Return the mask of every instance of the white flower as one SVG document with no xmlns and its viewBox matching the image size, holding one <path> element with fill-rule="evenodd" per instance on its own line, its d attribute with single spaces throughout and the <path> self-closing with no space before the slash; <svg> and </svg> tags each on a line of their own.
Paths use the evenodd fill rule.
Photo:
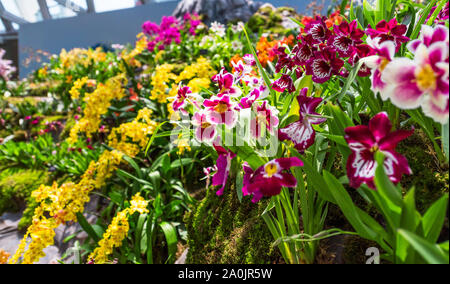
<svg viewBox="0 0 450 284">
<path fill-rule="evenodd" d="M 226 30 L 225 25 L 224 25 L 216 21 L 212 23 L 211 26 L 210 30 L 215 34 L 220 37 L 224 37 L 226 34 Z"/>
</svg>

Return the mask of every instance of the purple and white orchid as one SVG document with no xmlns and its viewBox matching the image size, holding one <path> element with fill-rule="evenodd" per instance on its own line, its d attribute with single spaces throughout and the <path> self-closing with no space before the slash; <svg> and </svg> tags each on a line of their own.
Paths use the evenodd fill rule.
<svg viewBox="0 0 450 284">
<path fill-rule="evenodd" d="M 398 143 L 410 136 L 415 130 L 408 131 L 402 130 L 391 132 L 392 128 L 392 124 L 386 113 L 382 112 L 372 118 L 368 126 L 363 125 L 354 127 L 350 127 L 345 130 L 346 135 L 345 138 L 352 152 L 347 161 L 347 173 L 350 182 L 350 186 L 357 189 L 365 182 L 370 188 L 375 189 L 374 178 L 377 165 L 375 155 L 379 150 L 385 155 L 384 168 L 387 175 L 393 183 L 399 183 L 403 174 L 413 174 L 405 157 L 395 151 Z"/>
<path fill-rule="evenodd" d="M 254 138 L 260 138 L 263 133 L 264 127 L 271 133 L 273 133 L 275 128 L 279 126 L 279 120 L 278 115 L 279 111 L 275 108 L 269 105 L 267 101 L 263 101 L 262 105 L 253 105 L 254 111 L 256 113 L 256 117 L 251 121 L 251 133 Z"/>
<path fill-rule="evenodd" d="M 322 103 L 322 98 L 309 97 L 307 96 L 308 88 L 304 88 L 301 92 L 297 99 L 300 107 L 299 112 L 299 117 L 300 117 L 298 121 L 288 125 L 288 126 L 279 130 L 279 140 L 282 141 L 289 140 L 293 142 L 297 150 L 302 153 L 307 149 L 315 143 L 316 132 L 312 126 L 314 124 L 320 124 L 326 121 L 326 118 L 321 117 L 316 111 L 316 109 L 320 103 Z"/>
</svg>

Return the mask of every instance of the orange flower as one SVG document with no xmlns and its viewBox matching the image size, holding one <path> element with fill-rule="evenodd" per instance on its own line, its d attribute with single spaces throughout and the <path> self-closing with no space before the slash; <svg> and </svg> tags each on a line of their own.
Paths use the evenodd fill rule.
<svg viewBox="0 0 450 284">
<path fill-rule="evenodd" d="M 330 28 L 334 25 L 334 24 L 339 25 L 342 23 L 343 19 L 344 18 L 340 15 L 340 11 L 338 9 L 337 11 L 330 15 L 330 16 L 326 21 L 327 27 Z"/>
<path fill-rule="evenodd" d="M 133 88 L 130 88 L 129 90 L 131 97 L 130 95 L 130 100 L 133 101 L 137 102 L 138 100 L 139 102 L 139 97 L 137 93 L 135 92 Z"/>
</svg>

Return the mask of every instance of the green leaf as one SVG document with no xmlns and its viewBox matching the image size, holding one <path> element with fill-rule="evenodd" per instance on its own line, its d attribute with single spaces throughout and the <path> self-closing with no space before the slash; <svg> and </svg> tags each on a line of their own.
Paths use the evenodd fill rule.
<svg viewBox="0 0 450 284">
<path fill-rule="evenodd" d="M 442 138 L 443 148 L 446 155 L 447 161 L 449 161 L 450 154 L 449 145 L 449 138 L 450 140 L 449 133 L 449 123 L 446 123 L 448 124 L 442 126 Z"/>
<path fill-rule="evenodd" d="M 447 194 L 437 201 L 429 208 L 425 214 L 422 219 L 422 225 L 424 233 L 425 239 L 430 242 L 435 243 L 438 239 L 442 229 L 447 213 L 448 202 L 449 196 Z"/>
<path fill-rule="evenodd" d="M 91 238 L 97 243 L 101 240 L 102 236 L 103 235 L 98 235 L 97 233 L 89 223 L 86 219 L 82 213 L 77 213 L 76 216 L 77 216 L 77 220 L 80 225 L 83 229 L 88 235 Z"/>
<path fill-rule="evenodd" d="M 178 242 L 176 228 L 169 223 L 167 222 L 162 222 L 160 225 L 161 229 L 162 229 L 165 236 L 168 248 L 168 254 L 169 256 L 167 262 L 172 264 L 175 260 L 175 256 L 177 251 L 177 244 Z"/>
<path fill-rule="evenodd" d="M 424 239 L 420 237 L 415 234 L 402 229 L 398 229 L 398 234 L 408 241 L 411 245 L 424 259 L 424 260 L 430 264 L 449 264 L 449 256 L 445 254 L 443 250 L 438 246 L 432 243 L 428 242 Z"/>
</svg>

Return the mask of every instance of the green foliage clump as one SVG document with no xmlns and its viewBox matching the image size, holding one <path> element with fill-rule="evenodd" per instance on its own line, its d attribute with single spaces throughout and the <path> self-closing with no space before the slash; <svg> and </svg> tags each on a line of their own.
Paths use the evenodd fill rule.
<svg viewBox="0 0 450 284">
<path fill-rule="evenodd" d="M 186 214 L 185 221 L 187 224 L 189 253 L 188 252 L 187 262 L 197 264 L 211 264 L 215 263 L 228 264 L 266 264 L 275 262 L 280 258 L 278 249 L 272 248 L 273 238 L 263 220 L 260 216 L 268 204 L 264 201 L 257 204 L 253 204 L 249 198 L 245 198 L 240 204 L 234 184 L 227 187 L 224 196 L 217 196 L 214 190 L 209 189 L 204 199 L 196 205 L 194 209 Z"/>
<path fill-rule="evenodd" d="M 49 178 L 47 172 L 36 170 L 17 170 L 9 169 L 3 171 L 0 175 L 0 215 L 6 212 L 14 212 L 19 210 L 27 204 L 28 207 L 25 212 L 24 217 L 21 221 L 19 227 L 23 229 L 31 223 L 31 218 L 33 214 L 35 206 L 31 196 L 32 191 L 36 190 L 41 184 L 46 184 Z"/>
</svg>

